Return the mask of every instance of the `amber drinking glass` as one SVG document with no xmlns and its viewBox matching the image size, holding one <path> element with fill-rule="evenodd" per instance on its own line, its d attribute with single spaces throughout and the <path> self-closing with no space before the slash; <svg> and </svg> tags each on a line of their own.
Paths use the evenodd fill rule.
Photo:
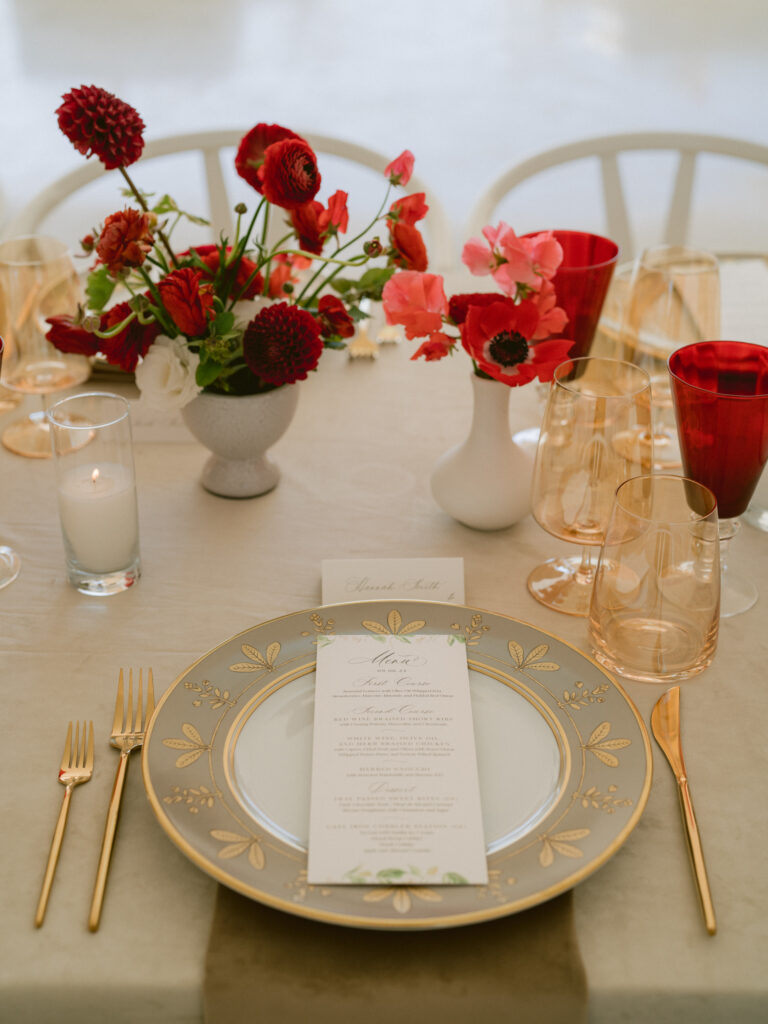
<svg viewBox="0 0 768 1024">
<path fill-rule="evenodd" d="M 660 246 L 644 250 L 635 262 L 622 322 L 620 357 L 644 368 L 651 376 L 654 426 L 653 449 L 656 469 L 662 471 L 681 467 L 681 458 L 674 418 L 667 362 L 671 353 L 682 346 L 718 337 L 720 332 L 720 290 L 718 261 L 712 253 L 679 246 Z"/>
<path fill-rule="evenodd" d="M 566 361 L 555 370 L 537 449 L 532 488 L 533 516 L 546 531 L 562 540 L 583 545 L 581 556 L 553 558 L 535 568 L 528 578 L 528 587 L 533 596 L 548 607 L 573 615 L 588 615 L 598 546 L 602 543 L 616 487 L 629 477 L 639 475 L 651 469 L 643 439 L 651 429 L 650 379 L 645 371 L 629 363 L 595 356 Z"/>
<path fill-rule="evenodd" d="M 20 562 L 18 554 L 11 547 L 4 545 L 0 545 L 0 590 L 15 580 L 18 575 L 20 568 Z M 3 357 L 4 351 L 4 342 L 0 336 L 0 371 L 2 368 Z"/>
<path fill-rule="evenodd" d="M 10 391 L 41 396 L 43 408 L 11 423 L 2 434 L 2 442 L 10 451 L 29 457 L 46 458 L 51 456 L 50 432 L 45 412 L 46 398 L 49 394 L 72 387 L 86 380 L 90 373 L 90 362 L 85 356 L 58 352 L 46 339 L 46 319 L 51 316 L 74 313 L 81 298 L 81 291 L 76 271 L 66 246 L 57 240 L 43 236 L 29 236 L 0 242 L 0 330 L 7 347 L 1 383 Z"/>
<path fill-rule="evenodd" d="M 679 349 L 669 357 L 669 372 L 685 474 L 708 487 L 717 498 L 721 544 L 721 616 L 726 617 L 744 612 L 757 601 L 757 590 L 750 580 L 732 573 L 727 567 L 727 547 L 740 525 L 738 518 L 746 509 L 768 458 L 768 348 L 746 342 L 719 340 L 702 342 Z"/>
<path fill-rule="evenodd" d="M 703 671 L 710 663 L 715 653 L 718 632 L 720 587 L 718 521 L 715 497 L 709 489 L 692 480 L 671 473 L 633 477 L 618 486 L 598 562 L 589 616 L 589 630 L 595 658 L 610 669 L 635 681 L 677 683 Z"/>
</svg>

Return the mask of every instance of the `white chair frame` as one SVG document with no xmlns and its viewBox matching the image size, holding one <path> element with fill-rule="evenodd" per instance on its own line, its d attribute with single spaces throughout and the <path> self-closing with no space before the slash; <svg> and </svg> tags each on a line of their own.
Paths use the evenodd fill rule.
<svg viewBox="0 0 768 1024">
<path fill-rule="evenodd" d="M 703 153 L 721 155 L 768 166 L 768 146 L 732 138 L 711 135 L 670 132 L 648 132 L 623 134 L 585 139 L 561 146 L 533 156 L 512 167 L 495 181 L 476 203 L 470 218 L 470 234 L 476 235 L 493 217 L 494 211 L 507 194 L 527 179 L 555 166 L 591 157 L 599 160 L 602 179 L 604 203 L 608 235 L 617 242 L 624 259 L 634 254 L 633 240 L 618 160 L 619 153 L 634 151 L 678 151 L 679 159 L 666 220 L 662 241 L 670 244 L 685 245 L 687 238 L 697 157 Z"/>
<path fill-rule="evenodd" d="M 224 129 L 170 136 L 147 141 L 139 163 L 155 158 L 183 152 L 199 152 L 203 160 L 209 203 L 209 218 L 215 239 L 222 233 L 231 237 L 233 229 L 232 211 L 222 170 L 221 151 L 238 145 L 245 132 L 241 129 Z M 25 206 L 7 225 L 3 235 L 10 238 L 35 233 L 48 215 L 72 194 L 107 173 L 99 161 L 93 158 L 84 165 L 54 181 Z M 453 257 L 452 232 L 441 205 L 432 192 L 416 175 L 409 181 L 409 192 L 424 191 L 430 208 L 428 224 L 431 263 L 439 267 L 450 267 Z M 378 152 L 345 140 L 312 133 L 304 133 L 303 137 L 315 151 L 333 155 L 370 168 L 382 174 L 390 160 Z"/>
</svg>

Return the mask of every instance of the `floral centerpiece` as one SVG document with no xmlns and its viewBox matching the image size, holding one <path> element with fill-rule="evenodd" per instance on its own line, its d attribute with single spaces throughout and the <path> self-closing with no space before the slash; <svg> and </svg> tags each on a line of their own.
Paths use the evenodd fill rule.
<svg viewBox="0 0 768 1024">
<path fill-rule="evenodd" d="M 420 273 L 427 269 L 427 251 L 417 225 L 428 211 L 422 192 L 388 202 L 391 188 L 409 183 L 415 158 L 407 149 L 384 170 L 389 184 L 377 213 L 361 232 L 344 242 L 349 222 L 346 191 L 338 190 L 323 203 L 317 199 L 322 182 L 316 156 L 310 145 L 292 130 L 275 124 L 258 123 L 241 140 L 235 158 L 236 171 L 254 190 L 254 210 L 238 203 L 234 237 L 177 251 L 172 244 L 172 231 L 183 217 L 199 225 L 207 222 L 183 211 L 167 193 L 158 198 L 140 191 L 127 170 L 142 154 L 144 124 L 136 109 L 97 86 L 83 86 L 66 93 L 56 113 L 61 130 L 80 153 L 100 159 L 106 169 L 119 169 L 133 204 L 114 212 L 81 241 L 84 251 L 96 257 L 86 286 L 87 304 L 72 316 L 50 318 L 47 338 L 61 351 L 98 354 L 135 375 L 144 399 L 159 408 L 182 408 L 202 391 L 239 396 L 265 393 L 305 378 L 317 365 L 325 347 L 341 347 L 354 334 L 362 300 L 380 300 L 383 287 L 398 267 Z M 271 244 L 277 211 L 284 221 Z M 372 233 L 378 223 L 385 229 L 383 241 Z M 348 273 L 365 268 L 357 279 Z"/>
<path fill-rule="evenodd" d="M 505 222 L 483 228 L 484 239 L 473 238 L 464 245 L 461 259 L 473 275 L 490 275 L 500 290 L 493 292 L 463 293 L 447 298 L 442 276 L 408 269 L 395 274 L 383 287 L 383 306 L 388 323 L 403 325 L 407 339 L 425 338 L 412 357 L 434 362 L 454 353 L 459 345 L 471 356 L 475 375 L 514 387 L 535 379 L 550 381 L 556 366 L 566 358 L 574 342 L 560 337 L 568 320 L 564 310 L 558 306 L 552 280 L 563 258 L 563 250 L 551 231 L 519 238 Z"/>
<path fill-rule="evenodd" d="M 564 253 L 552 232 L 520 237 L 504 222 L 483 228 L 483 239 L 472 239 L 463 247 L 462 260 L 474 275 L 491 275 L 498 291 L 455 294 L 448 299 L 442 276 L 407 268 L 393 275 L 383 287 L 383 305 L 388 323 L 402 325 L 409 339 L 423 339 L 412 358 L 439 361 L 462 347 L 472 359 L 474 406 L 472 424 L 466 440 L 441 456 L 432 475 L 432 492 L 439 505 L 457 520 L 476 529 L 492 530 L 508 527 L 523 518 L 530 510 L 529 496 L 532 465 L 530 455 L 511 437 L 508 411 L 510 390 L 532 380 L 551 381 L 555 368 L 566 359 L 574 342 L 561 336 L 568 318 L 557 302 L 553 280 Z"/>
</svg>

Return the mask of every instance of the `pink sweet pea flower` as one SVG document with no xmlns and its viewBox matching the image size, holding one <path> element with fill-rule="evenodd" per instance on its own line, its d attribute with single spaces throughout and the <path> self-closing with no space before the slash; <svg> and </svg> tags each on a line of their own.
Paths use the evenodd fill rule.
<svg viewBox="0 0 768 1024">
<path fill-rule="evenodd" d="M 517 239 L 518 243 L 522 246 L 529 258 L 535 273 L 540 278 L 547 281 L 551 280 L 563 259 L 563 251 L 561 245 L 554 237 L 553 232 L 549 231 L 540 233 L 530 237 Z"/>
<path fill-rule="evenodd" d="M 532 340 L 536 341 L 546 338 L 561 335 L 565 326 L 568 321 L 568 317 L 564 309 L 556 305 L 556 297 L 554 285 L 548 280 L 544 280 L 539 292 L 532 294 L 531 299 L 538 308 L 540 317 L 539 323 Z"/>
<path fill-rule="evenodd" d="M 415 159 L 413 154 L 410 150 L 405 150 L 385 168 L 385 174 L 393 185 L 407 185 L 412 175 Z"/>
<path fill-rule="evenodd" d="M 447 313 L 448 305 L 442 276 L 438 275 L 406 270 L 395 274 L 383 287 L 382 298 L 387 323 L 403 325 L 407 338 L 425 337 L 439 331 L 442 325 L 442 316 Z"/>
<path fill-rule="evenodd" d="M 410 359 L 415 360 L 419 358 L 423 358 L 427 361 L 437 361 L 452 353 L 456 340 L 439 331 L 431 334 L 428 340 L 421 345 Z"/>
<path fill-rule="evenodd" d="M 490 247 L 486 245 L 478 238 L 471 238 L 464 246 L 462 252 L 462 261 L 474 276 L 483 276 L 489 274 L 496 267 L 497 261 Z"/>
</svg>

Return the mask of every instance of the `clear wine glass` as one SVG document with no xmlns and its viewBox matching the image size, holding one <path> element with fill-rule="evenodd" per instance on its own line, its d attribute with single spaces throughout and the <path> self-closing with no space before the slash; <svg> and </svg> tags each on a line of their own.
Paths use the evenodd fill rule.
<svg viewBox="0 0 768 1024">
<path fill-rule="evenodd" d="M 663 472 L 681 467 L 681 457 L 674 417 L 667 362 L 671 353 L 679 347 L 720 336 L 720 286 L 718 261 L 712 253 L 680 246 L 664 245 L 645 249 L 635 261 L 621 328 L 619 357 L 644 368 L 651 377 L 654 431 L 653 444 L 655 469 Z"/>
<path fill-rule="evenodd" d="M 710 489 L 717 498 L 721 552 L 721 617 L 729 617 L 747 610 L 757 601 L 757 589 L 750 580 L 729 570 L 727 563 L 727 546 L 740 527 L 739 517 L 745 512 L 768 458 L 768 348 L 746 342 L 718 340 L 701 342 L 680 349 L 669 357 L 669 372 L 685 474 Z"/>
<path fill-rule="evenodd" d="M 532 504 L 535 520 L 549 533 L 562 540 L 583 545 L 581 556 L 553 558 L 536 567 L 528 577 L 528 588 L 535 598 L 552 609 L 578 616 L 588 615 L 598 550 L 602 542 L 616 488 L 626 479 L 649 471 L 649 453 L 644 438 L 651 433 L 650 377 L 644 370 L 630 363 L 597 357 L 586 357 L 565 362 L 555 370 L 537 449 L 532 488 Z"/>
<path fill-rule="evenodd" d="M 65 314 L 74 314 L 82 297 L 78 276 L 67 247 L 56 239 L 43 236 L 25 236 L 0 243 L 0 330 L 7 347 L 3 370 L 2 384 L 13 392 L 38 395 L 42 397 L 42 409 L 10 423 L 1 436 L 4 446 L 15 453 L 29 457 L 44 458 L 51 456 L 50 428 L 46 417 L 47 395 L 73 387 L 87 380 L 91 371 L 90 361 L 86 356 L 58 352 L 46 339 L 48 317 Z"/>
<path fill-rule="evenodd" d="M 18 555 L 11 547 L 4 545 L 0 545 L 0 590 L 15 580 L 19 573 L 20 569 L 20 560 Z M 4 343 L 2 337 L 0 337 L 0 371 L 2 367 L 4 349 Z"/>
</svg>

